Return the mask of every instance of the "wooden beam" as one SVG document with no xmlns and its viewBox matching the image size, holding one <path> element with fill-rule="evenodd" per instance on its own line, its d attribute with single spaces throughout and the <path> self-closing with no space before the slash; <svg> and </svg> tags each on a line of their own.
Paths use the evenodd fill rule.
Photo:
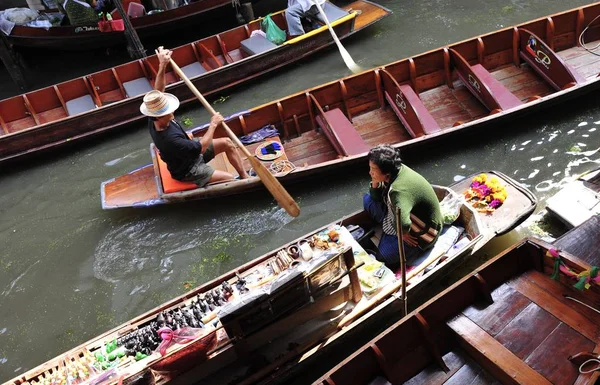
<svg viewBox="0 0 600 385">
<path fill-rule="evenodd" d="M 356 304 L 361 300 L 362 296 L 362 292 L 359 279 L 357 270 L 355 269 L 349 273 L 351 287 L 352 293 L 352 299 Z M 343 254 L 345 264 L 348 270 L 352 269 L 356 264 L 352 249 Z"/>
<path fill-rule="evenodd" d="M 420 329 L 425 339 L 427 349 L 430 353 L 435 359 L 440 367 L 444 372 L 448 373 L 450 370 L 444 361 L 439 348 L 435 342 L 435 338 L 432 334 L 431 329 L 427 321 L 420 313 L 416 313 L 415 318 L 417 321 Z"/>
<path fill-rule="evenodd" d="M 129 54 L 132 59 L 140 59 L 146 57 L 146 51 L 141 42 L 137 33 L 133 27 L 127 13 L 124 9 L 121 1 L 115 1 L 114 4 L 116 8 L 122 16 L 123 21 L 125 26 L 125 36 L 128 44 L 127 49 Z"/>
<path fill-rule="evenodd" d="M 552 385 L 552 383 L 525 363 L 506 348 L 467 317 L 462 314 L 450 321 L 448 325 L 457 336 L 460 344 L 464 350 L 503 384 L 519 384 L 528 385 L 532 384 L 541 385 Z"/>
<path fill-rule="evenodd" d="M 556 294 L 552 292 L 552 286 L 564 285 L 548 279 L 544 280 L 548 288 L 539 286 L 541 280 L 534 277 L 541 275 L 542 273 L 535 271 L 530 271 L 510 283 L 513 288 L 543 309 L 554 315 L 558 319 L 592 341 L 598 341 L 600 334 L 600 323 L 589 319 L 586 315 L 584 310 L 580 311 L 561 301 L 567 301 L 563 297 L 557 298 Z"/>
<path fill-rule="evenodd" d="M 22 91 L 26 91 L 28 87 L 26 82 L 25 75 L 22 70 L 20 66 L 16 55 L 12 49 L 6 37 L 3 33 L 0 33 L 0 58 L 4 64 L 6 68 L 14 82 Z"/>
</svg>

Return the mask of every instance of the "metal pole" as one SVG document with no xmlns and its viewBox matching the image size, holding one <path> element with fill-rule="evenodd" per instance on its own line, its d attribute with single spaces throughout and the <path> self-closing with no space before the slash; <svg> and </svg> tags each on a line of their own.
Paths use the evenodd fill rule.
<svg viewBox="0 0 600 385">
<path fill-rule="evenodd" d="M 396 226 L 398 241 L 399 252 L 401 273 L 402 283 L 402 291 L 403 313 L 403 317 L 407 315 L 407 310 L 406 283 L 406 263 L 405 252 L 403 244 L 403 232 L 401 224 L 401 211 L 399 207 L 396 207 Z"/>
<path fill-rule="evenodd" d="M 27 90 L 27 85 L 24 74 L 14 51 L 12 50 L 7 38 L 6 37 L 3 32 L 0 32 L 0 58 L 4 64 L 12 79 L 19 87 L 23 91 Z"/>
<path fill-rule="evenodd" d="M 120 13 L 124 23 L 125 29 L 124 33 L 128 44 L 127 48 L 130 56 L 133 59 L 141 59 L 147 56 L 146 51 L 143 46 L 135 30 L 132 25 L 130 20 L 122 5 L 121 0 L 115 0 L 114 3 L 115 6 Z"/>
</svg>

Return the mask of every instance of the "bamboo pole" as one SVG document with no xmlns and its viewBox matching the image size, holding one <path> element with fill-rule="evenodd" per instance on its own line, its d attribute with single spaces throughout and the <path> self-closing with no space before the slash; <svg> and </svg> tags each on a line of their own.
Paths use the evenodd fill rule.
<svg viewBox="0 0 600 385">
<path fill-rule="evenodd" d="M 141 59 L 147 56 L 146 51 L 141 42 L 135 30 L 132 25 L 128 15 L 124 9 L 121 0 L 115 0 L 114 4 L 121 16 L 125 26 L 125 31 L 124 31 L 127 42 L 128 43 L 127 48 L 129 54 L 132 59 Z"/>
<path fill-rule="evenodd" d="M 396 207 L 396 222 L 397 238 L 399 250 L 400 265 L 401 271 L 402 292 L 403 312 L 402 317 L 406 316 L 407 312 L 406 283 L 406 260 L 404 247 L 403 236 L 403 230 L 401 224 L 401 211 L 400 207 Z"/>
</svg>

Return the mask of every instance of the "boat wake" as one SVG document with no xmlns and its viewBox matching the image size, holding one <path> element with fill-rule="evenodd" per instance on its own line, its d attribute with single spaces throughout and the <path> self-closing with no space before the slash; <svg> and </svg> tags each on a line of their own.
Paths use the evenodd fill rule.
<svg viewBox="0 0 600 385">
<path fill-rule="evenodd" d="M 173 272 L 173 263 L 196 262 L 206 256 L 213 256 L 221 252 L 240 258 L 245 257 L 249 248 L 255 246 L 247 244 L 245 248 L 238 250 L 239 240 L 248 235 L 277 232 L 293 219 L 280 207 L 271 207 L 265 210 L 249 210 L 245 213 L 217 218 L 200 218 L 196 221 L 187 220 L 188 226 L 181 226 L 181 218 L 171 217 L 167 220 L 154 218 L 150 219 L 129 221 L 112 227 L 99 242 L 94 254 L 93 272 L 96 278 L 110 283 L 116 283 L 133 277 L 147 274 L 153 276 L 158 273 L 166 280 Z M 146 288 L 135 288 L 134 292 L 142 291 Z M 176 227 L 175 222 L 180 223 Z"/>
</svg>

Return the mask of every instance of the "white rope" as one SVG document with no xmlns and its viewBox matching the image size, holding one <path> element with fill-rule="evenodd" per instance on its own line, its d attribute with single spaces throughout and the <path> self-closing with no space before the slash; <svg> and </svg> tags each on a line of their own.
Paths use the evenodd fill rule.
<svg viewBox="0 0 600 385">
<path fill-rule="evenodd" d="M 579 371 L 581 374 L 585 374 L 600 370 L 600 365 L 600 360 L 596 359 L 589 359 L 580 365 L 579 370 Z M 583 370 L 584 366 L 594 362 L 599 364 L 599 365 L 598 365 L 592 369 L 587 370 Z"/>
<path fill-rule="evenodd" d="M 296 169 L 296 167 L 293 163 L 288 160 L 279 160 L 272 163 L 271 162 L 270 168 L 270 172 L 274 174 L 278 174 L 283 173 L 283 177 L 284 176 L 292 172 Z"/>
<path fill-rule="evenodd" d="M 585 27 L 585 28 L 581 33 L 579 37 L 579 42 L 582 47 L 583 48 L 590 53 L 597 56 L 600 56 L 600 54 L 598 54 L 592 51 L 600 47 L 600 43 L 598 43 L 595 47 L 591 48 L 587 47 L 585 44 L 583 37 L 584 34 L 594 21 L 598 19 L 600 15 L 596 17 Z"/>
</svg>

